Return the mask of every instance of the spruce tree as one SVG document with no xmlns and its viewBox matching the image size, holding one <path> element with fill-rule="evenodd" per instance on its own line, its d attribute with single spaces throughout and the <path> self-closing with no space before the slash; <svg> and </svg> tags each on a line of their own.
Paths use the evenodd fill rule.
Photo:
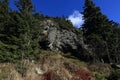
<svg viewBox="0 0 120 80">
<path fill-rule="evenodd" d="M 39 46 L 38 43 L 38 36 L 40 29 L 38 28 L 40 28 L 38 24 L 39 24 L 38 20 L 36 19 L 35 18 L 33 13 L 34 9 L 33 5 L 31 0 L 19 0 L 15 2 L 17 7 L 18 7 L 18 8 L 20 12 L 20 13 L 18 17 L 18 25 L 17 23 L 19 34 L 20 32 L 19 37 L 20 41 L 19 42 L 20 50 L 23 55 L 24 56 L 28 58 L 30 58 L 29 56 L 36 54 L 35 52 L 37 51 Z"/>
<path fill-rule="evenodd" d="M 15 0 L 15 3 L 21 13 L 22 11 L 23 15 L 25 13 L 32 13 L 33 11 L 33 7 L 34 9 L 33 4 L 31 0 Z"/>
<path fill-rule="evenodd" d="M 112 57 L 114 61 L 114 62 L 119 63 L 120 63 L 120 49 L 119 51 L 120 47 L 120 24 L 113 21 L 111 21 L 111 25 L 113 26 L 114 32 L 112 37 L 111 46 L 112 46 L 111 51 L 113 54 L 112 53 Z"/>
<path fill-rule="evenodd" d="M 103 60 L 104 58 L 107 62 L 111 62 L 110 50 L 111 46 L 110 47 L 110 42 L 114 40 L 112 40 L 113 29 L 111 24 L 109 20 L 106 16 L 102 14 L 100 8 L 95 5 L 92 0 L 85 0 L 84 10 L 83 12 L 83 16 L 84 20 L 85 20 L 82 28 L 85 42 L 91 46 L 93 51 L 93 55 L 92 56 L 94 57 L 94 61 L 105 61 Z"/>
</svg>

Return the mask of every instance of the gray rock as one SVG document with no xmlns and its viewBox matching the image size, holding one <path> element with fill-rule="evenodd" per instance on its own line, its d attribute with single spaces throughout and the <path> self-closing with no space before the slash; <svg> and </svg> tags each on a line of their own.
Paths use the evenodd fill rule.
<svg viewBox="0 0 120 80">
<path fill-rule="evenodd" d="M 48 21 L 44 21 L 42 25 L 43 28 L 41 29 L 43 29 L 42 32 L 44 35 L 41 36 L 40 43 L 44 45 L 40 45 L 46 47 L 46 49 L 49 49 L 56 52 L 78 52 L 76 53 L 80 52 L 79 53 L 83 52 L 79 50 L 88 50 L 87 46 L 84 44 L 82 34 L 80 30 L 75 28 L 70 29 L 72 28 L 70 28 L 68 31 L 68 29 L 64 29 L 62 28 L 54 22 L 50 20 L 46 20 Z"/>
</svg>

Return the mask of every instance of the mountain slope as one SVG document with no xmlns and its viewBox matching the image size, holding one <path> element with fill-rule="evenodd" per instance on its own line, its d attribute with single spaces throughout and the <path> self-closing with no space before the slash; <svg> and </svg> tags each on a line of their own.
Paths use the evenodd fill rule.
<svg viewBox="0 0 120 80">
<path fill-rule="evenodd" d="M 10 72 L 5 71 L 1 71 L 0 74 L 0 78 L 4 80 L 95 80 L 95 78 L 93 72 L 88 69 L 86 64 L 85 63 L 80 61 L 77 59 L 75 59 L 67 58 L 59 54 L 54 53 L 50 51 L 43 51 L 43 53 L 39 56 L 41 57 L 39 61 L 37 62 L 26 60 L 25 59 L 24 63 L 26 66 L 26 70 L 24 77 L 20 77 L 20 73 L 19 75 L 16 70 L 15 71 L 14 67 L 10 66 L 12 64 L 4 64 L 4 67 L 3 64 L 0 64 L 1 65 L 2 65 L 1 69 L 0 70 L 3 70 L 4 68 L 8 68 L 6 69 Z M 4 77 L 3 75 L 4 72 Z"/>
</svg>

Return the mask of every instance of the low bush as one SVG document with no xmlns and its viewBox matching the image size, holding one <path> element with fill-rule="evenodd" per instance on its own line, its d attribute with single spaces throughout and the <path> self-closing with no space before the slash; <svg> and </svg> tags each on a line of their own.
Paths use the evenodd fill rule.
<svg viewBox="0 0 120 80">
<path fill-rule="evenodd" d="M 96 78 L 96 80 L 107 80 L 104 75 L 98 72 L 94 72 L 94 74 Z"/>
<path fill-rule="evenodd" d="M 118 70 L 113 70 L 111 73 L 110 78 L 109 76 L 108 80 L 120 80 L 120 69 L 116 69 Z"/>
</svg>

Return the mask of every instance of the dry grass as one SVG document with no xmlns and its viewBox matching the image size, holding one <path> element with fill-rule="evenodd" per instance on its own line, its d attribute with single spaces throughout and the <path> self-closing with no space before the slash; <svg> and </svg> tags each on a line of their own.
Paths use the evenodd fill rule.
<svg viewBox="0 0 120 80">
<path fill-rule="evenodd" d="M 65 57 L 59 54 L 49 51 L 45 51 L 43 50 L 39 56 L 38 54 L 39 60 L 36 62 L 31 62 L 27 63 L 30 65 L 26 68 L 27 70 L 25 74 L 25 77 L 24 78 L 20 76 L 20 75 L 15 69 L 13 66 L 14 65 L 8 65 L 6 64 L 4 69 L 4 65 L 2 63 L 1 66 L 3 67 L 0 67 L 0 73 L 3 75 L 0 75 L 0 80 L 79 80 L 84 79 L 88 80 L 90 78 L 88 77 L 95 79 L 93 76 L 93 75 L 91 71 L 87 69 L 87 64 L 75 58 L 71 58 Z M 36 69 L 37 67 L 37 70 L 42 71 L 42 73 L 36 73 Z M 5 74 L 3 74 L 1 73 L 5 72 Z M 88 75 L 90 76 L 86 76 L 86 74 Z"/>
<path fill-rule="evenodd" d="M 11 64 L 5 63 L 7 64 L 0 64 L 0 80 L 22 80 L 21 76 L 19 74 Z"/>
<path fill-rule="evenodd" d="M 103 76 L 108 77 L 110 75 L 111 71 L 112 70 L 110 65 L 108 64 L 92 64 L 94 65 L 90 65 L 89 68 L 91 71 L 101 73 L 99 74 L 103 74 Z"/>
</svg>

